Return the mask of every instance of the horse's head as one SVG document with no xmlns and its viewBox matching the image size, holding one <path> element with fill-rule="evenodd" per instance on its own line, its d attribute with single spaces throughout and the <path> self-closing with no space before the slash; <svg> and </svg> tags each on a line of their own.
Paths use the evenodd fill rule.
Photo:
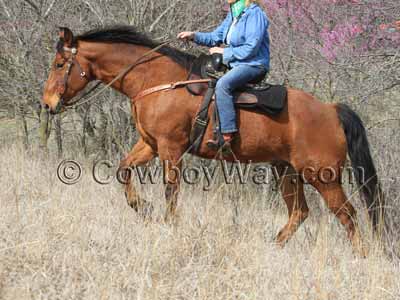
<svg viewBox="0 0 400 300">
<path fill-rule="evenodd" d="M 44 92 L 42 102 L 44 107 L 52 113 L 58 113 L 62 111 L 64 107 L 69 105 L 72 98 L 79 92 L 84 89 L 92 77 L 90 65 L 89 61 L 84 57 L 80 53 L 77 42 L 74 38 L 73 33 L 67 28 L 60 28 L 59 37 L 56 54 L 51 66 L 50 74 L 44 88 Z"/>
</svg>

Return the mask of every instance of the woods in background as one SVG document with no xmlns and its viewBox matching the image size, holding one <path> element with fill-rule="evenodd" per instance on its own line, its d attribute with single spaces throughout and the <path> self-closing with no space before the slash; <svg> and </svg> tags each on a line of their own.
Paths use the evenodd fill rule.
<svg viewBox="0 0 400 300">
<path fill-rule="evenodd" d="M 120 0 L 116 1 L 96 0 L 63 1 L 49 0 L 28 0 L 20 1 L 0 0 L 0 118 L 15 120 L 17 138 L 27 149 L 31 145 L 57 152 L 61 156 L 65 150 L 109 158 L 118 158 L 131 147 L 137 137 L 130 115 L 130 100 L 110 90 L 99 97 L 96 102 L 87 104 L 74 111 L 51 117 L 40 106 L 42 91 L 54 53 L 58 26 L 67 26 L 77 33 L 95 28 L 115 24 L 129 24 L 148 34 L 159 42 L 175 36 L 184 29 L 205 31 L 213 29 L 224 16 L 225 1 L 210 0 L 196 1 L 168 0 L 148 1 Z M 271 22 L 271 33 L 272 67 L 269 80 L 274 83 L 283 83 L 305 90 L 328 102 L 347 102 L 362 115 L 369 128 L 377 126 L 399 127 L 400 45 L 400 4 L 395 0 L 382 1 L 376 0 L 359 1 L 353 0 L 342 1 L 332 0 L 270 0 L 262 3 Z M 206 50 L 176 41 L 174 47 L 195 53 Z"/>
</svg>

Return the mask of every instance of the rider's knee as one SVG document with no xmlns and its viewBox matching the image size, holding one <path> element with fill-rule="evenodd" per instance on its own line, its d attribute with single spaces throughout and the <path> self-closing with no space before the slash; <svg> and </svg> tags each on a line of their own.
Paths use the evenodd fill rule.
<svg viewBox="0 0 400 300">
<path fill-rule="evenodd" d="M 223 77 L 219 79 L 216 85 L 216 93 L 223 92 L 231 93 L 232 89 L 228 80 L 224 79 L 224 77 Z"/>
</svg>

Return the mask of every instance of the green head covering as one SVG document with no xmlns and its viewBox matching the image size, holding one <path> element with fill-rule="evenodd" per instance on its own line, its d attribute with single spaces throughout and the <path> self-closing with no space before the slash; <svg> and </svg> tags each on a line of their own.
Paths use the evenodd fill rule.
<svg viewBox="0 0 400 300">
<path fill-rule="evenodd" d="M 243 12 L 246 7 L 246 0 L 239 0 L 232 4 L 231 5 L 232 16 L 235 18 L 237 18 Z"/>
</svg>

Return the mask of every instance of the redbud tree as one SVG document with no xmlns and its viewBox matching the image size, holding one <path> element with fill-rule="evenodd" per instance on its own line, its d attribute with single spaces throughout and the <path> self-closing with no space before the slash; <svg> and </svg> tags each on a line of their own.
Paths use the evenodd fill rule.
<svg viewBox="0 0 400 300">
<path fill-rule="evenodd" d="M 271 23 L 270 31 L 273 68 L 271 73 L 279 80 L 283 79 L 291 85 L 307 89 L 330 101 L 343 101 L 343 97 L 362 103 L 368 101 L 372 95 L 379 95 L 399 87 L 400 81 L 399 71 L 400 63 L 400 3 L 396 0 L 280 0 L 263 0 L 263 5 Z"/>
</svg>

